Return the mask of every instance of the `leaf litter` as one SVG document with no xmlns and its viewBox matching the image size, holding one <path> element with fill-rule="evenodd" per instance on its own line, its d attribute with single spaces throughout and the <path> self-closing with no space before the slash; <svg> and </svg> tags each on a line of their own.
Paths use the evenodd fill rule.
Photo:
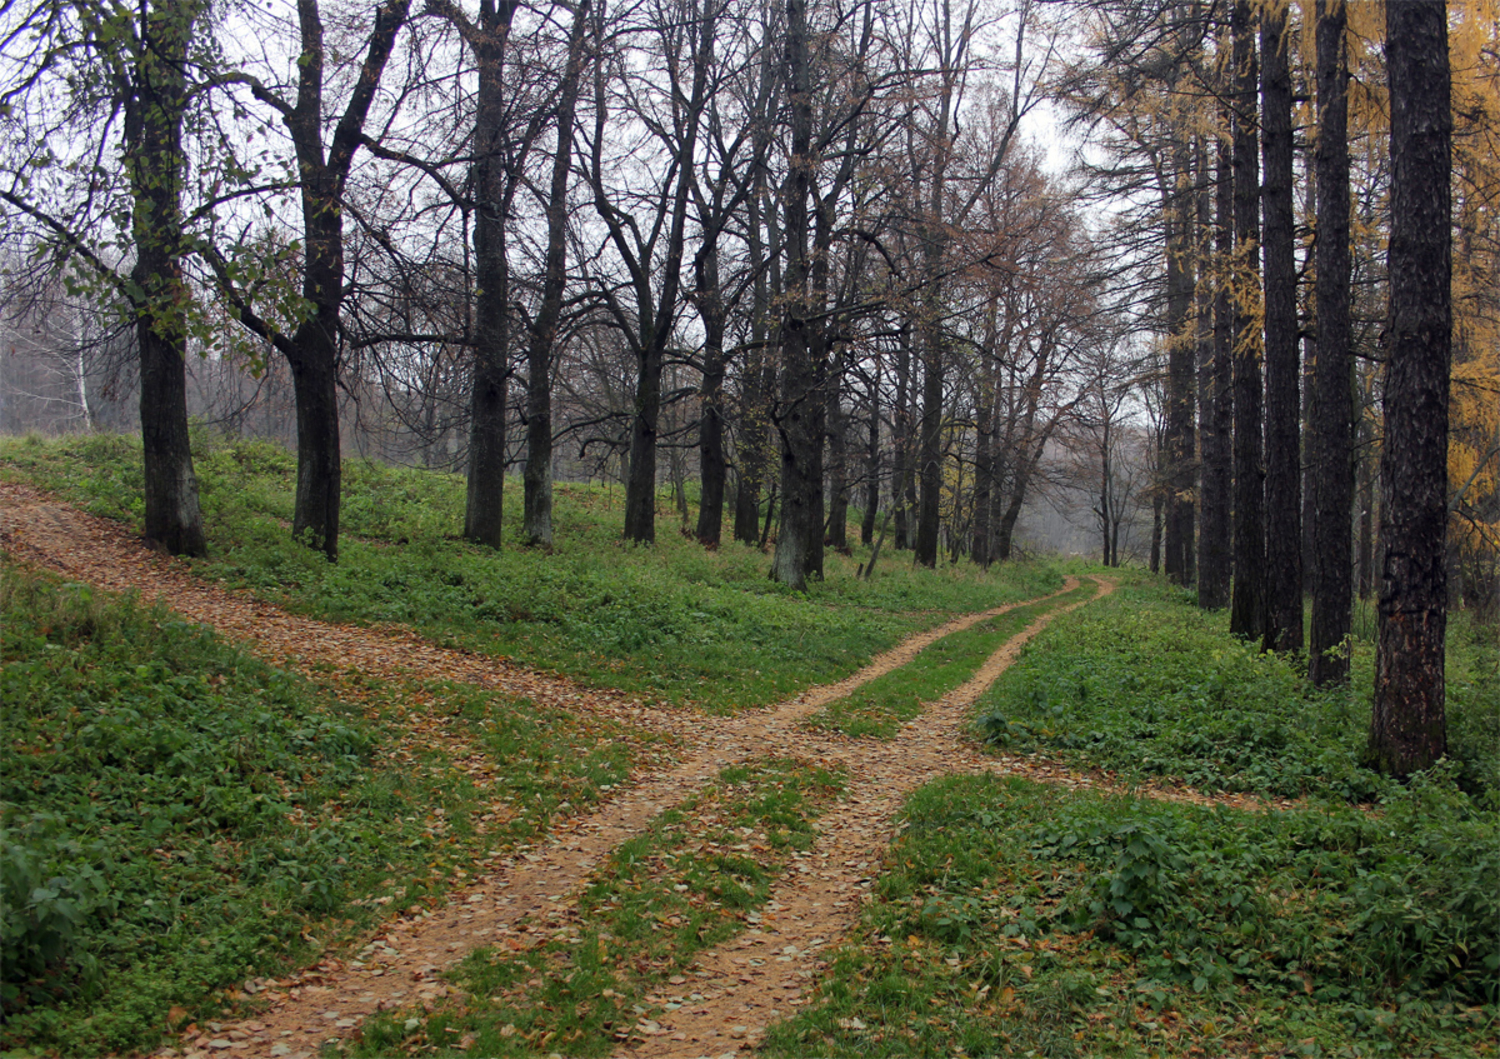
<svg viewBox="0 0 1500 1059">
<path fill-rule="evenodd" d="M 656 752 L 599 806 L 555 819 L 548 835 L 486 858 L 436 906 L 395 915 L 356 953 L 329 956 L 289 976 L 248 980 L 236 998 L 260 1009 L 251 1017 L 188 1025 L 175 1045 L 155 1054 L 197 1059 L 220 1055 L 307 1059 L 352 1037 L 365 1017 L 380 1011 L 431 1009 L 455 990 L 441 975 L 476 947 L 528 950 L 569 929 L 572 909 L 592 874 L 622 842 L 644 832 L 660 813 L 687 802 L 729 765 L 768 755 L 819 762 L 848 774 L 843 796 L 816 822 L 813 848 L 796 851 L 761 912 L 748 912 L 745 932 L 699 955 L 688 975 L 669 979 L 683 994 L 657 996 L 664 1008 L 639 1024 L 614 1053 L 627 1059 L 726 1055 L 754 1048 L 771 1022 L 797 1008 L 825 965 L 821 954 L 848 933 L 871 890 L 901 802 L 915 788 L 949 773 L 996 772 L 1077 788 L 1123 789 L 1109 774 L 1074 770 L 1035 755 L 996 755 L 967 739 L 968 709 L 1044 627 L 1088 599 L 1049 611 L 1007 642 L 964 684 L 930 705 L 888 741 L 861 739 L 801 727 L 810 713 L 912 660 L 925 646 L 979 622 L 1074 590 L 1076 578 L 1051 595 L 969 614 L 909 638 L 849 677 L 773 706 L 719 718 L 665 707 L 491 657 L 440 647 L 400 626 L 365 627 L 314 620 L 194 577 L 188 564 L 153 551 L 118 524 L 79 511 L 26 484 L 0 481 L 0 544 L 13 558 L 106 590 L 162 600 L 185 619 L 210 626 L 272 663 L 335 680 L 341 694 L 358 702 L 361 683 L 371 678 L 401 684 L 438 681 L 466 684 L 595 721 L 610 721 L 675 748 L 673 758 Z M 495 763 L 463 728 L 427 711 L 419 693 L 399 711 L 396 759 L 415 763 L 437 747 L 482 790 L 493 782 Z M 1244 796 L 1208 796 L 1163 784 L 1129 789 L 1137 795 L 1263 809 L 1265 802 Z M 487 810 L 491 820 L 503 820 L 509 809 L 497 803 Z M 1098 578 L 1097 600 L 1115 585 Z"/>
</svg>

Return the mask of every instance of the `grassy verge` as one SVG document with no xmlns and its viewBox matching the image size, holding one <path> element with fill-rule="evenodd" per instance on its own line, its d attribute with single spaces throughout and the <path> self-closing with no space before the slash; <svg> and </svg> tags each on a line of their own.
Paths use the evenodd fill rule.
<svg viewBox="0 0 1500 1059">
<path fill-rule="evenodd" d="M 766 1055 L 952 1056 L 992 1054 L 1050 1056 L 1254 1055 L 1472 1057 L 1496 1054 L 1500 949 L 1495 930 L 1500 908 L 1492 883 L 1500 864 L 1496 827 L 1442 776 L 1393 793 L 1378 816 L 1340 804 L 1289 813 L 1251 814 L 1112 797 L 990 777 L 964 777 L 928 785 L 909 799 L 902 833 L 855 938 L 840 951 L 813 1004 L 797 1017 L 772 1028 Z"/>
<path fill-rule="evenodd" d="M 1325 794 L 1357 801 L 1378 797 L 1385 781 L 1361 767 L 1370 710 L 1371 645 L 1356 641 L 1355 688 L 1316 692 L 1304 685 L 1302 660 L 1269 655 L 1224 634 L 1222 615 L 1201 613 L 1174 590 L 1147 585 L 1127 587 L 1081 612 L 1075 620 L 1051 627 L 1029 645 L 1025 661 L 977 703 L 981 732 L 994 744 L 1015 752 L 1045 752 L 1128 775 L 1173 777 L 1207 790 L 1242 790 L 1281 796 Z M 1500 653 L 1493 650 L 1494 629 L 1476 635 L 1461 616 L 1449 641 L 1448 713 L 1450 749 L 1462 787 L 1494 809 L 1500 806 Z"/>
<path fill-rule="evenodd" d="M 534 835 L 556 814 L 587 803 L 624 776 L 648 742 L 600 722 L 555 715 L 460 687 L 399 687 L 332 672 L 313 681 L 275 670 L 159 607 L 147 607 L 0 565 L 0 898 L 4 904 L 1 1049 L 24 1047 L 72 1056 L 150 1047 L 177 1022 L 219 1015 L 246 977 L 282 974 L 393 912 L 429 899 L 468 871 L 482 844 L 486 850 Z M 440 752 L 404 738 L 414 724 L 459 724 L 494 759 L 497 785 L 484 786 Z"/>
<path fill-rule="evenodd" d="M 827 556 L 827 579 L 804 594 L 789 592 L 767 580 L 768 556 L 734 542 L 709 552 L 675 531 L 675 515 L 663 510 L 654 547 L 630 546 L 619 541 L 623 499 L 617 488 L 560 484 L 555 505 L 556 544 L 550 551 L 511 545 L 496 553 L 460 542 L 464 483 L 456 476 L 381 467 L 361 460 L 345 463 L 342 521 L 346 534 L 336 566 L 288 539 L 296 467 L 292 455 L 266 443 L 200 441 L 195 451 L 212 558 L 200 566 L 203 575 L 252 590 L 295 610 L 337 620 L 406 623 L 443 642 L 517 659 L 655 700 L 694 704 L 718 712 L 782 700 L 805 686 L 838 680 L 904 636 L 950 617 L 1040 595 L 1059 587 L 1062 577 L 1050 566 L 998 564 L 986 575 L 967 564 L 915 571 L 905 557 L 888 552 L 873 581 L 853 576 L 868 551 Z M 0 470 L 29 477 L 100 514 L 139 525 L 141 476 L 138 439 L 102 436 L 54 440 L 0 440 Z M 519 529 L 521 489 L 506 489 L 506 525 Z"/>
<path fill-rule="evenodd" d="M 1035 620 L 1057 608 L 1091 597 L 1099 589 L 1091 582 L 1058 597 L 1026 607 L 1020 607 L 981 622 L 929 645 L 911 662 L 862 686 L 849 696 L 831 703 L 807 718 L 807 727 L 838 731 L 857 737 L 894 738 L 901 724 L 917 717 L 925 703 L 933 702 L 971 677 L 997 649 Z"/>
<path fill-rule="evenodd" d="M 416 1010 L 377 1017 L 366 1024 L 353 1055 L 434 1054 L 528 1056 L 552 1052 L 585 1057 L 605 1055 L 640 1031 L 651 1031 L 651 1015 L 693 1000 L 685 974 L 697 953 L 719 944 L 759 919 L 774 880 L 797 852 L 811 845 L 811 822 L 838 793 L 842 777 L 798 761 L 761 759 L 727 769 L 696 798 L 660 815 L 646 831 L 620 846 L 580 899 L 570 927 L 534 949 L 518 952 L 501 949 L 476 950 L 453 975 L 468 995 L 465 1003 L 429 1014 Z"/>
</svg>

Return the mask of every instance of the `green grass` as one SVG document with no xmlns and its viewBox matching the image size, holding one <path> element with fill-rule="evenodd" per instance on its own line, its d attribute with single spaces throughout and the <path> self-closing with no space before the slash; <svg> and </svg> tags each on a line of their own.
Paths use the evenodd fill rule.
<svg viewBox="0 0 1500 1059">
<path fill-rule="evenodd" d="M 1090 598 L 1099 588 L 1090 582 L 1051 600 L 1015 609 L 981 622 L 929 645 L 910 663 L 876 679 L 811 715 L 805 723 L 810 727 L 838 731 L 854 737 L 894 738 L 901 724 L 917 717 L 926 703 L 933 702 L 971 677 L 997 649 L 1035 620 L 1057 608 Z"/>
<path fill-rule="evenodd" d="M 4 903 L 1 1049 L 24 1046 L 72 1056 L 151 1047 L 168 1031 L 172 1007 L 198 1018 L 220 1015 L 246 977 L 281 973 L 358 934 L 380 917 L 430 899 L 488 856 L 535 836 L 556 816 L 592 804 L 660 744 L 612 723 L 546 711 L 460 686 L 405 686 L 334 672 L 309 680 L 267 666 L 167 611 L 26 572 L 0 563 L 0 899 Z M 399 724 L 456 724 L 496 764 L 496 785 L 483 791 L 438 750 L 416 750 L 414 760 L 392 760 Z M 500 801 L 499 819 L 476 817 L 482 801 Z"/>
<path fill-rule="evenodd" d="M 342 555 L 335 566 L 288 539 L 296 463 L 291 455 L 267 443 L 200 440 L 195 453 L 212 558 L 196 565 L 203 576 L 246 588 L 299 612 L 341 621 L 406 623 L 442 642 L 522 661 L 639 696 L 721 712 L 783 700 L 804 687 L 838 680 L 905 636 L 952 616 L 1044 594 L 1060 586 L 1061 576 L 1045 564 L 997 564 L 987 575 L 967 564 L 915 570 L 906 555 L 888 552 L 871 582 L 853 576 L 866 550 L 849 557 L 828 553 L 826 581 L 795 594 L 768 580 L 769 556 L 730 541 L 712 552 L 679 535 L 674 514 L 662 511 L 657 544 L 641 548 L 619 540 L 624 498 L 617 488 L 560 484 L 555 507 L 556 546 L 547 551 L 510 542 L 498 552 L 460 542 L 464 483 L 457 476 L 388 468 L 357 460 L 345 462 Z M 27 476 L 100 514 L 139 526 L 141 477 L 138 439 L 98 437 L 0 442 L 0 470 Z M 506 526 L 519 533 L 521 489 L 514 481 L 506 486 Z"/>
<path fill-rule="evenodd" d="M 1176 589 L 1131 585 L 1080 612 L 1074 620 L 1052 626 L 1028 645 L 1025 662 L 977 703 L 981 731 L 993 744 L 1015 752 L 1042 752 L 1134 776 L 1170 776 L 1206 790 L 1240 790 L 1287 797 L 1315 793 L 1357 800 L 1377 797 L 1385 780 L 1361 767 L 1368 727 L 1372 665 L 1369 644 L 1356 643 L 1354 688 L 1320 692 L 1306 686 L 1301 659 L 1266 654 L 1223 633 L 1223 616 L 1197 611 Z M 1459 634 L 1450 638 L 1448 700 L 1450 751 L 1465 789 L 1500 808 L 1500 684 L 1493 647 L 1458 623 Z"/>
<path fill-rule="evenodd" d="M 1337 803 L 1294 812 L 1257 814 L 1168 804 L 990 777 L 939 780 L 913 795 L 872 903 L 806 1010 L 771 1029 L 764 1051 L 771 1056 L 944 1056 L 959 1055 L 1118 1056 L 1181 1055 L 1494 1056 L 1500 977 L 1499 898 L 1492 884 L 1500 865 L 1497 827 L 1443 776 L 1392 792 L 1378 815 Z"/>
<path fill-rule="evenodd" d="M 576 918 L 565 931 L 531 950 L 486 949 L 473 952 L 451 975 L 467 995 L 462 1003 L 430 1014 L 416 1009 L 380 1016 L 366 1024 L 352 1055 L 375 1057 L 401 1052 L 461 1054 L 454 1046 L 462 1042 L 469 1055 L 526 1056 L 555 1052 L 582 1057 L 608 1055 L 644 1019 L 689 999 L 692 987 L 683 976 L 699 952 L 720 944 L 759 919 L 773 883 L 796 851 L 811 847 L 811 823 L 842 787 L 842 777 L 811 764 L 779 759 L 760 759 L 727 769 L 696 797 L 660 815 L 647 830 L 621 845 L 579 900 Z"/>
</svg>

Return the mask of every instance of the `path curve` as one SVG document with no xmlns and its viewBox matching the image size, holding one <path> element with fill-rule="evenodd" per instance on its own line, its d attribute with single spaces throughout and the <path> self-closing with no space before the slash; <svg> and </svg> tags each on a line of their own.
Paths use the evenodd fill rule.
<svg viewBox="0 0 1500 1059">
<path fill-rule="evenodd" d="M 821 844 L 773 898 L 808 928 L 787 934 L 781 949 L 814 950 L 851 922 L 864 870 L 885 838 L 900 797 L 887 781 L 898 767 L 921 778 L 900 786 L 902 793 L 954 766 L 952 731 L 961 711 L 983 690 L 974 680 L 910 724 L 893 743 L 875 743 L 802 730 L 798 723 L 823 705 L 910 661 L 927 645 L 976 623 L 1072 590 L 1079 583 L 1072 578 L 1056 593 L 959 617 L 905 641 L 840 683 L 813 688 L 784 703 L 722 719 L 644 705 L 617 692 L 595 689 L 498 659 L 437 646 L 408 630 L 344 625 L 291 614 L 279 607 L 195 578 L 186 564 L 151 550 L 117 523 L 86 514 L 26 484 L 0 481 L 0 545 L 17 559 L 102 588 L 162 600 L 187 619 L 212 626 L 271 662 L 304 670 L 328 665 L 401 680 L 429 671 L 564 710 L 604 716 L 676 737 L 686 751 L 676 764 L 639 773 L 607 805 L 560 822 L 544 840 L 497 860 L 435 910 L 390 921 L 356 960 L 329 958 L 291 978 L 256 985 L 269 1009 L 255 1018 L 226 1022 L 183 1041 L 186 1056 L 221 1054 L 309 1059 L 325 1041 L 349 1036 L 363 1019 L 376 1011 L 439 999 L 449 991 L 439 974 L 476 946 L 503 943 L 526 948 L 549 935 L 521 925 L 529 921 L 562 925 L 591 870 L 659 813 L 693 796 L 724 767 L 759 753 L 820 755 L 849 765 L 854 783 L 819 829 L 833 840 Z M 773 979 L 785 991 L 785 978 L 745 975 L 760 991 L 732 989 L 719 995 L 723 1003 L 682 1010 L 708 1027 L 734 1008 L 769 1015 L 763 995 Z M 660 1035 L 675 1046 L 708 1035 L 745 1043 L 755 1038 L 748 1027 L 735 1038 L 734 1022 L 711 1032 L 696 1025 Z M 441 733 L 447 751 L 466 767 L 483 766 L 482 756 L 454 733 Z M 1053 612 L 1007 643 L 1008 656 L 1062 610 Z M 781 930 L 758 931 L 737 944 L 747 950 L 781 937 Z M 755 957 L 717 952 L 704 955 L 700 966 Z M 805 958 L 774 963 L 800 976 L 811 973 Z M 665 1054 L 642 1037 L 640 1055 Z M 984 687 L 1002 670 L 992 658 Z"/>
</svg>

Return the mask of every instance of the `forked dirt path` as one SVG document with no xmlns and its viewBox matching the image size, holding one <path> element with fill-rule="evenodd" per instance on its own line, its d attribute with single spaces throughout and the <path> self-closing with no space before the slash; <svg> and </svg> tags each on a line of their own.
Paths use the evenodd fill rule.
<svg viewBox="0 0 1500 1059">
<path fill-rule="evenodd" d="M 187 619 L 213 626 L 273 662 L 304 669 L 330 666 L 397 680 L 430 677 L 461 681 L 591 716 L 605 715 L 677 738 L 684 750 L 676 764 L 643 771 L 612 802 L 560 823 L 542 843 L 489 861 L 485 870 L 436 910 L 390 922 L 356 960 L 328 959 L 290 979 L 256 984 L 267 1009 L 256 1018 L 211 1025 L 183 1040 L 178 1055 L 311 1056 L 326 1042 L 351 1036 L 363 1018 L 376 1011 L 437 999 L 448 992 L 439 973 L 477 945 L 531 946 L 551 934 L 535 924 L 566 925 L 573 900 L 594 867 L 659 813 L 692 796 L 724 767 L 757 754 L 784 754 L 842 762 L 850 768 L 851 785 L 844 799 L 821 821 L 822 839 L 776 892 L 759 929 L 701 959 L 695 977 L 716 983 L 664 1024 L 641 1024 L 623 1054 L 664 1055 L 730 1051 L 753 1042 L 769 1020 L 799 998 L 801 984 L 818 970 L 816 951 L 848 930 L 903 794 L 945 772 L 1007 768 L 955 739 L 964 711 L 1030 637 L 1063 611 L 1054 611 L 1008 642 L 971 682 L 930 708 L 890 742 L 857 741 L 798 728 L 809 713 L 913 659 L 920 650 L 940 638 L 1036 599 L 968 615 L 905 641 L 841 683 L 811 690 L 780 705 L 723 719 L 648 707 L 626 697 L 494 659 L 439 647 L 406 630 L 374 629 L 317 621 L 197 580 L 183 564 L 151 552 L 115 523 L 89 516 L 28 486 L 0 481 L 0 544 L 15 558 L 112 591 L 136 590 L 146 599 L 162 598 Z M 422 739 L 437 739 L 470 774 L 483 769 L 482 755 L 454 734 L 423 727 Z M 1056 596 L 1078 585 L 1072 578 Z"/>
</svg>

